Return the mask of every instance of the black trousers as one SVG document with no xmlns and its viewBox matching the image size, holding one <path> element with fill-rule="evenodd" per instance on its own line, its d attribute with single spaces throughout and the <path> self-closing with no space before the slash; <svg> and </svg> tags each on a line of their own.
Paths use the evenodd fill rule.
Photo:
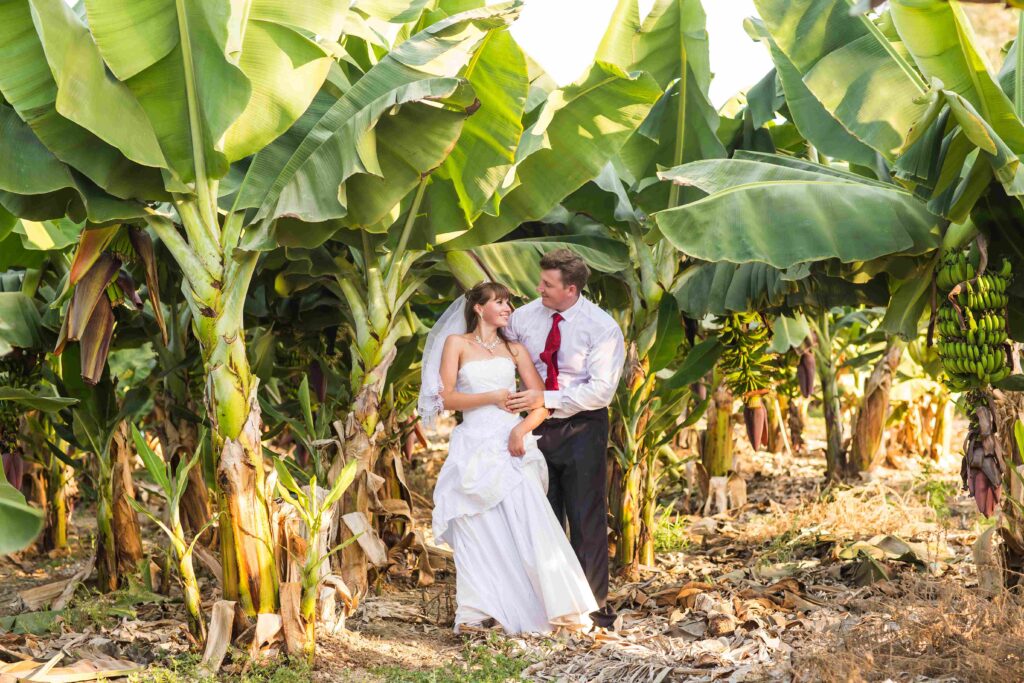
<svg viewBox="0 0 1024 683">
<path fill-rule="evenodd" d="M 609 572 L 606 483 L 607 475 L 606 455 L 609 435 L 609 418 L 607 408 L 579 413 L 567 418 L 547 420 L 534 431 L 539 437 L 539 447 L 546 459 L 549 472 L 549 484 L 547 496 L 557 518 L 563 527 L 568 523 L 571 544 L 600 607 L 605 605 L 608 592 Z"/>
</svg>

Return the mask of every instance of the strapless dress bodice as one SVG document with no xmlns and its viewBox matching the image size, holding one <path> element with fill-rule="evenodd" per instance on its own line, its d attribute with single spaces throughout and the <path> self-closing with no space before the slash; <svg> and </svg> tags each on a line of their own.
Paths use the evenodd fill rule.
<svg viewBox="0 0 1024 683">
<path fill-rule="evenodd" d="M 456 390 L 461 393 L 473 394 L 484 393 L 504 389 L 511 391 L 516 391 L 516 367 L 514 361 L 504 356 L 496 356 L 488 359 L 469 361 L 459 369 Z M 508 433 L 521 418 L 518 414 L 510 413 L 495 405 L 488 405 L 463 412 L 462 430 L 478 431 L 484 430 Z"/>
</svg>

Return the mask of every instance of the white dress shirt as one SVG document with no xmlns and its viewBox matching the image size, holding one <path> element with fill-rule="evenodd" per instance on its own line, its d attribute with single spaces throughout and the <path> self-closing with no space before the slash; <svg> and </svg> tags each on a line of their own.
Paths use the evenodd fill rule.
<svg viewBox="0 0 1024 683">
<path fill-rule="evenodd" d="M 563 319 L 559 325 L 561 340 L 557 357 L 559 389 L 545 391 L 545 407 L 552 411 L 553 418 L 565 418 L 580 412 L 609 407 L 623 371 L 625 356 L 624 337 L 616 321 L 597 305 L 581 296 L 573 306 L 561 313 Z M 540 358 L 552 325 L 552 316 L 557 312 L 543 305 L 539 298 L 513 311 L 506 331 L 510 339 L 524 344 L 542 378 L 546 379 L 547 367 Z"/>
</svg>

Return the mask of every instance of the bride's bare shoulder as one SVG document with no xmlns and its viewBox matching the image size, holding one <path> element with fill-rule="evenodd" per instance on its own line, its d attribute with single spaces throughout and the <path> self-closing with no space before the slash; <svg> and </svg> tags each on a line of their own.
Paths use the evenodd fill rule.
<svg viewBox="0 0 1024 683">
<path fill-rule="evenodd" d="M 461 349 L 471 340 L 471 336 L 466 334 L 450 334 L 445 340 L 444 346 L 447 348 Z"/>
</svg>

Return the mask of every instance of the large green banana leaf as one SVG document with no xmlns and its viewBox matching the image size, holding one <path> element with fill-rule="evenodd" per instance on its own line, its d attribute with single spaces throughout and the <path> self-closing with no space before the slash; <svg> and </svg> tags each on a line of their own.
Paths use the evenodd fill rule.
<svg viewBox="0 0 1024 683">
<path fill-rule="evenodd" d="M 531 297 L 535 294 L 540 275 L 539 259 L 546 253 L 558 248 L 569 248 L 583 257 L 592 269 L 605 273 L 615 273 L 631 267 L 628 248 L 624 243 L 613 238 L 599 235 L 582 235 L 568 234 L 563 235 L 510 240 L 477 247 L 469 251 L 487 279 L 500 282 L 510 287 L 519 297 Z M 448 252 L 454 259 L 461 252 Z M 468 282 L 466 286 L 472 286 L 477 282 Z"/>
<path fill-rule="evenodd" d="M 64 408 L 76 405 L 79 401 L 74 398 L 36 394 L 26 389 L 6 386 L 0 386 L 0 401 L 10 401 L 34 410 L 46 412 L 57 412 Z"/>
<path fill-rule="evenodd" d="M 120 200 L 106 193 L 87 178 L 64 164 L 42 144 L 29 125 L 22 121 L 15 110 L 0 100 L 0 204 L 11 213 L 32 220 L 46 220 L 71 215 L 78 221 L 89 219 L 93 222 L 98 223 L 140 216 L 144 208 L 136 202 Z"/>
<path fill-rule="evenodd" d="M 102 57 L 85 24 L 66 2 L 50 0 L 29 0 L 35 28 L 57 86 L 56 110 L 59 114 L 87 129 L 118 149 L 128 159 L 145 166 L 159 167 L 165 164 L 157 139 L 143 109 L 125 84 L 108 76 Z"/>
<path fill-rule="evenodd" d="M 41 348 L 43 344 L 42 333 L 42 323 L 39 313 L 30 297 L 21 292 L 0 292 L 0 357 L 12 351 L 12 347 L 31 349 Z"/>
<path fill-rule="evenodd" d="M 348 196 L 342 185 L 356 174 L 382 175 L 373 129 L 383 115 L 398 105 L 428 100 L 442 103 L 464 113 L 472 103 L 471 90 L 457 78 L 490 31 L 505 28 L 518 14 L 518 1 L 468 12 L 434 24 L 392 50 L 339 98 L 323 92 L 293 127 L 254 157 L 235 201 L 235 209 L 257 209 L 256 218 L 292 215 L 307 221 L 322 221 L 346 216 Z M 409 142 L 416 145 L 415 131 L 409 131 Z"/>
<path fill-rule="evenodd" d="M 660 232 L 679 250 L 703 261 L 739 263 L 759 262 L 785 269 L 800 263 L 837 259 L 843 262 L 864 261 L 897 253 L 918 254 L 938 246 L 937 219 L 913 196 L 897 187 L 851 181 L 836 176 L 780 166 L 733 159 L 695 162 L 659 174 L 664 179 L 698 188 L 710 195 L 702 200 L 653 214 Z"/>
<path fill-rule="evenodd" d="M 399 218 L 400 202 L 424 177 L 443 163 L 459 139 L 468 113 L 464 107 L 457 110 L 442 109 L 420 102 L 413 102 L 402 107 L 398 113 L 381 119 L 372 133 L 376 141 L 377 173 L 353 175 L 343 187 L 349 211 L 343 220 L 348 227 L 383 232 Z"/>
<path fill-rule="evenodd" d="M 442 191 L 443 184 L 451 184 L 468 227 L 483 210 L 494 216 L 498 214 L 502 186 L 514 164 L 517 145 L 523 130 L 522 120 L 529 90 L 529 76 L 524 53 L 507 31 L 491 31 L 477 53 L 460 75 L 469 81 L 479 102 L 479 107 L 467 121 L 457 143 L 434 178 L 428 192 Z"/>
<path fill-rule="evenodd" d="M 842 0 L 753 0 L 768 33 L 802 78 L 804 85 L 833 117 L 851 134 L 891 161 L 903 147 L 908 133 L 922 114 L 926 105 L 918 100 L 926 90 L 926 84 L 911 62 L 901 55 L 901 47 L 891 42 L 877 25 L 866 14 L 851 16 L 850 4 Z"/>
<path fill-rule="evenodd" d="M 596 176 L 644 119 L 661 93 L 652 78 L 646 74 L 629 75 L 616 66 L 598 62 L 578 82 L 552 93 L 534 123 L 522 136 L 517 154 L 517 186 L 503 198 L 499 216 L 482 215 L 469 231 L 444 243 L 441 248 L 447 250 L 468 249 L 495 242 L 525 222 L 542 218 L 564 198 Z"/>
<path fill-rule="evenodd" d="M 657 0 L 641 24 L 638 0 L 619 0 L 596 54 L 596 60 L 617 64 L 627 71 L 643 70 L 650 74 L 663 91 L 681 75 L 683 56 L 698 89 L 707 92 L 711 81 L 708 35 L 706 29 L 706 16 L 700 0 Z"/>
<path fill-rule="evenodd" d="M 309 36 L 336 41 L 340 35 L 347 5 L 343 0 L 301 3 L 284 0 L 253 0 L 245 4 L 221 0 L 184 3 L 173 0 L 85 0 L 90 34 L 111 73 L 131 90 L 148 117 L 168 166 L 182 182 L 191 182 L 198 172 L 214 179 L 226 174 L 229 163 L 254 153 L 283 132 L 301 115 L 318 91 L 331 64 L 330 53 Z"/>
<path fill-rule="evenodd" d="M 44 515 L 42 511 L 27 505 L 24 496 L 8 482 L 2 468 L 0 468 L 0 527 L 3 531 L 0 535 L 0 556 L 9 554 L 23 549 L 29 545 L 42 530 L 44 519 Z"/>
<path fill-rule="evenodd" d="M 416 21 L 427 5 L 431 4 L 431 0 L 357 0 L 353 4 L 352 8 L 377 19 L 392 23 L 402 24 Z"/>
<path fill-rule="evenodd" d="M 664 92 L 643 123 L 623 146 L 616 160 L 617 168 L 629 185 L 638 191 L 637 204 L 650 211 L 666 207 L 670 187 L 663 184 L 643 181 L 653 178 L 658 170 L 694 160 L 728 156 L 718 137 L 719 116 L 707 96 L 711 78 L 708 53 L 708 37 L 705 27 L 706 19 L 701 3 L 695 0 L 658 0 L 641 24 L 637 0 L 620 0 L 598 49 L 596 59 L 614 64 L 629 72 L 644 71 L 652 75 Z M 685 102 L 680 102 L 681 90 L 685 91 Z"/>
<path fill-rule="evenodd" d="M 53 156 L 79 171 L 103 189 L 118 197 L 131 198 L 153 197 L 163 186 L 159 171 L 131 162 L 114 147 L 93 133 L 59 114 L 57 108 L 58 88 L 34 24 L 30 4 L 24 0 L 0 0 L 0 61 L 5 65 L 0 71 L 0 91 L 7 102 L 28 125 Z M 52 164 L 47 154 L 37 161 L 27 156 L 26 151 L 25 163 Z M 110 111 L 109 120 L 117 120 L 117 114 Z M 36 172 L 23 165 L 23 173 Z"/>
<path fill-rule="evenodd" d="M 21 120 L 13 108 L 5 104 L 0 104 L 0 190 L 19 194 L 38 195 L 74 188 L 75 184 L 69 169 L 46 148 L 33 133 L 30 127 Z"/>
<path fill-rule="evenodd" d="M 904 45 L 923 74 L 931 79 L 937 79 L 945 90 L 953 91 L 964 97 L 1014 152 L 1024 152 L 1024 126 L 1014 111 L 1013 105 L 990 72 L 986 59 L 975 46 L 971 26 L 958 3 L 945 0 L 893 0 L 890 4 L 890 14 Z"/>
<path fill-rule="evenodd" d="M 40 267 L 45 259 L 45 253 L 38 251 L 30 251 L 23 245 L 23 238 L 20 234 L 14 233 L 14 229 L 19 221 L 0 205 L 0 273 L 15 268 L 23 269 Z"/>
<path fill-rule="evenodd" d="M 141 215 L 143 207 L 132 202 L 122 202 L 108 195 L 82 175 L 65 165 L 46 147 L 12 107 L 0 102 L 0 202 L 12 212 L 31 219 L 42 220 L 72 215 L 81 220 L 87 217 L 96 223 Z"/>
<path fill-rule="evenodd" d="M 871 167 L 875 160 L 875 152 L 847 131 L 824 107 L 803 82 L 802 75 L 795 67 L 792 62 L 779 48 L 760 20 L 749 17 L 745 22 L 748 33 L 765 43 L 771 56 L 784 92 L 786 109 L 801 135 L 827 156 Z M 755 119 L 755 127 L 759 127 L 759 123 Z M 748 94 L 748 103 L 753 101 Z"/>
</svg>

